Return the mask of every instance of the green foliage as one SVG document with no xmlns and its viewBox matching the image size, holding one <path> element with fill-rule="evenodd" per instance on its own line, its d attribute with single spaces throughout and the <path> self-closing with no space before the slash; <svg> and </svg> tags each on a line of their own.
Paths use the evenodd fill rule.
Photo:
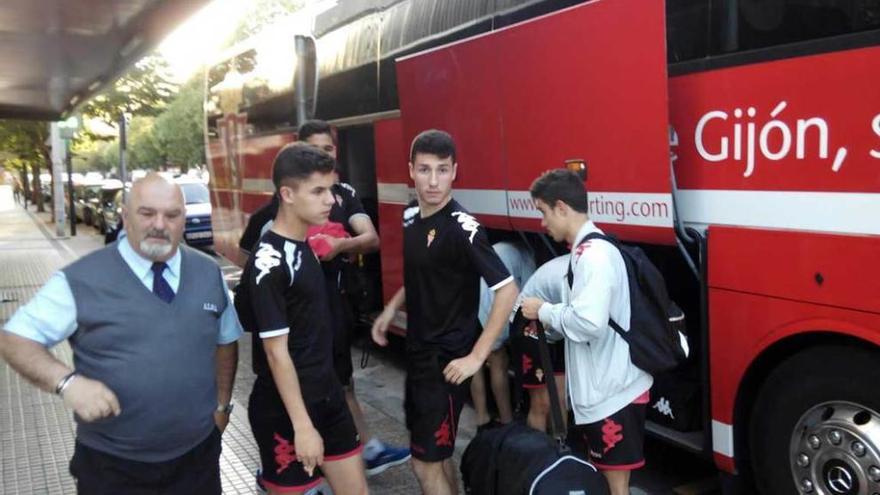
<svg viewBox="0 0 880 495">
<path fill-rule="evenodd" d="M 46 142 L 49 136 L 48 126 L 45 122 L 26 121 L 0 120 L 0 147 L 6 154 L 7 158 L 6 163 L 11 167 L 19 170 L 29 167 L 34 178 L 32 185 L 34 191 L 40 191 L 40 182 L 39 178 L 41 166 L 45 165 L 48 169 L 50 161 L 50 151 Z M 37 194 L 38 206 L 38 211 L 44 211 L 42 197 Z"/>
<path fill-rule="evenodd" d="M 123 112 L 133 116 L 157 116 L 173 97 L 177 88 L 175 84 L 171 82 L 167 62 L 163 57 L 154 54 L 144 57 L 110 87 L 83 105 L 81 111 L 87 117 L 98 118 L 111 125 L 117 125 L 120 116 Z"/>
<path fill-rule="evenodd" d="M 190 166 L 205 163 L 204 142 L 204 120 L 202 108 L 203 92 L 203 81 L 201 76 L 197 75 L 181 87 L 179 93 L 162 114 L 156 118 L 154 129 L 155 138 L 159 148 L 168 162 L 181 167 L 182 171 L 186 171 Z"/>
<path fill-rule="evenodd" d="M 165 161 L 160 145 L 155 135 L 155 119 L 151 117 L 134 117 L 130 123 L 128 137 L 128 167 L 130 170 L 137 169 L 158 169 Z"/>
</svg>

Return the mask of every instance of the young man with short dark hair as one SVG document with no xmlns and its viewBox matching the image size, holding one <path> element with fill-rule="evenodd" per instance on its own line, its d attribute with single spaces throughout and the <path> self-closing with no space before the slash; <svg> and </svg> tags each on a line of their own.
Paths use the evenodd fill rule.
<svg viewBox="0 0 880 495">
<path fill-rule="evenodd" d="M 258 445 L 263 469 L 260 481 L 273 493 L 301 493 L 319 484 L 323 473 L 337 495 L 359 495 L 367 493 L 358 433 L 332 366 L 333 329 L 325 277 L 319 261 L 306 239 L 309 227 L 326 223 L 335 200 L 331 190 L 335 180 L 333 158 L 322 151 L 306 145 L 287 145 L 276 157 L 273 169 L 273 179 L 280 202 L 279 211 L 271 228 L 263 234 L 245 268 L 236 302 L 247 330 L 254 332 L 253 365 L 257 377 L 249 402 L 249 420 Z"/>
<path fill-rule="evenodd" d="M 452 459 L 459 418 L 468 390 L 465 381 L 481 368 L 508 317 L 518 292 L 515 282 L 493 249 L 481 224 L 452 198 L 452 184 L 458 171 L 454 143 L 448 132 L 429 130 L 418 135 L 412 143 L 409 167 L 410 176 L 414 181 L 417 199 L 403 213 L 404 241 L 404 286 L 391 299 L 372 327 L 372 336 L 377 345 L 387 345 L 387 330 L 397 311 L 406 301 L 407 315 L 407 368 L 405 405 L 407 426 L 410 431 L 413 469 L 424 493 L 428 495 L 457 494 L 457 475 Z M 481 335 L 477 338 L 480 277 L 484 278 L 495 296 L 489 318 Z"/>
<path fill-rule="evenodd" d="M 351 352 L 354 322 L 349 301 L 340 280 L 340 274 L 346 265 L 345 256 L 373 253 L 379 248 L 379 239 L 372 221 L 362 205 L 354 187 L 340 180 L 336 170 L 336 181 L 330 189 L 335 201 L 332 207 L 327 225 L 334 224 L 337 232 L 344 231 L 348 237 L 341 237 L 320 233 L 311 234 L 310 243 L 322 243 L 325 249 L 319 253 L 328 287 L 334 334 L 333 359 L 334 369 L 344 389 L 346 401 L 351 411 L 364 447 L 363 455 L 368 475 L 374 475 L 407 461 L 410 456 L 409 449 L 388 445 L 371 435 L 355 393 Z M 297 133 L 298 142 L 310 145 L 324 151 L 335 160 L 337 156 L 337 138 L 335 129 L 327 122 L 320 120 L 309 120 L 300 126 Z M 272 201 L 257 211 L 251 218 L 240 242 L 240 247 L 248 254 L 261 233 L 267 229 L 278 210 L 278 198 L 274 195 Z"/>
<path fill-rule="evenodd" d="M 543 216 L 542 225 L 554 240 L 572 245 L 570 265 L 573 276 L 572 288 L 563 291 L 563 302 L 554 304 L 535 297 L 526 297 L 521 304 L 525 318 L 540 320 L 549 331 L 561 333 L 566 340 L 565 352 L 568 388 L 576 425 L 575 432 L 586 439 L 587 453 L 608 479 L 612 495 L 629 494 L 630 471 L 644 466 L 643 443 L 648 392 L 653 382 L 652 377 L 632 363 L 627 343 L 609 325 L 609 319 L 613 319 L 625 329 L 629 329 L 631 311 L 626 267 L 621 254 L 613 245 L 603 240 L 582 241 L 589 233 L 602 232 L 589 220 L 586 188 L 581 179 L 571 171 L 561 169 L 546 172 L 531 185 L 531 196 Z"/>
</svg>

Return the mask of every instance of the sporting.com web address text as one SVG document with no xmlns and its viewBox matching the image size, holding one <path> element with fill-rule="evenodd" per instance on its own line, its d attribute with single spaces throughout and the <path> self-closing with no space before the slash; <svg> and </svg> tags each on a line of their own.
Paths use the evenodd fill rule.
<svg viewBox="0 0 880 495">
<path fill-rule="evenodd" d="M 612 223 L 663 227 L 672 226 L 672 199 L 670 194 L 650 193 L 590 192 L 588 196 L 588 205 L 590 217 L 593 221 L 600 223 Z M 508 202 L 511 216 L 515 217 L 536 218 L 541 218 L 540 212 L 536 207 L 528 192 L 518 192 L 510 191 L 508 195 Z"/>
</svg>

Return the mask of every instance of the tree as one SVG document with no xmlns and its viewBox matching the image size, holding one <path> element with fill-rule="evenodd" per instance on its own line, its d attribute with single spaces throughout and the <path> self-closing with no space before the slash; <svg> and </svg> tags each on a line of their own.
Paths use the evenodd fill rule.
<svg viewBox="0 0 880 495">
<path fill-rule="evenodd" d="M 134 116 L 157 116 L 173 97 L 178 87 L 171 81 L 167 61 L 159 55 L 152 54 L 143 58 L 138 62 L 109 88 L 82 105 L 82 113 L 87 117 L 99 118 L 111 126 L 116 126 L 122 112 Z"/>
<path fill-rule="evenodd" d="M 47 143 L 49 136 L 49 128 L 46 122 L 28 121 L 0 120 L 0 148 L 16 158 L 14 162 L 19 168 L 30 166 L 33 178 L 32 185 L 32 199 L 37 205 L 38 211 L 45 211 L 41 188 L 40 173 L 40 164 L 46 164 L 47 169 L 50 168 L 51 158 L 50 149 Z"/>
<path fill-rule="evenodd" d="M 129 168 L 133 170 L 137 168 L 148 169 L 157 169 L 166 162 L 165 158 L 159 142 L 155 134 L 155 119 L 151 117 L 134 117 L 130 123 L 128 137 L 128 158 Z M 169 107 L 163 115 L 172 107 Z"/>
<path fill-rule="evenodd" d="M 167 162 L 179 166 L 184 174 L 190 166 L 205 164 L 204 139 L 204 120 L 202 108 L 202 93 L 203 81 L 200 75 L 192 78 L 180 88 L 179 93 L 162 114 L 157 117 L 153 130 L 159 147 Z"/>
<path fill-rule="evenodd" d="M 231 36 L 228 45 L 232 46 L 251 37 L 259 32 L 262 28 L 275 22 L 282 18 L 295 12 L 304 6 L 305 0 L 254 0 L 248 14 L 242 17 L 242 21 Z"/>
</svg>

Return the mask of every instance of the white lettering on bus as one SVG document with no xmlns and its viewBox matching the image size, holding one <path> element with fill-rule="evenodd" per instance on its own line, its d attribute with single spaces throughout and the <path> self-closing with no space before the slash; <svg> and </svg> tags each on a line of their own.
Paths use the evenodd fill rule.
<svg viewBox="0 0 880 495">
<path fill-rule="evenodd" d="M 880 113 L 873 118 L 872 124 L 872 128 L 875 134 L 880 138 Z M 873 158 L 880 159 L 880 149 L 871 149 L 870 154 Z"/>
<path fill-rule="evenodd" d="M 742 161 L 745 154 L 744 177 L 751 177 L 755 171 L 759 157 L 771 161 L 780 161 L 790 156 L 793 144 L 795 149 L 795 159 L 806 160 L 808 150 L 814 152 L 819 159 L 827 159 L 830 135 L 828 123 L 820 116 L 797 120 L 794 134 L 791 125 L 778 117 L 787 107 L 787 101 L 780 101 L 769 114 L 770 120 L 759 126 L 754 120 L 757 114 L 756 107 L 749 107 L 744 111 L 739 107 L 733 110 L 732 137 L 732 144 L 727 132 L 722 132 L 715 152 L 708 152 L 704 135 L 706 127 L 713 120 L 728 121 L 729 113 L 719 110 L 713 110 L 703 115 L 698 122 L 695 131 L 695 143 L 697 151 L 704 160 L 711 162 L 720 162 L 730 159 L 731 152 L 734 161 Z M 842 147 L 837 150 L 831 168 L 834 173 L 839 171 L 847 155 L 847 149 Z M 808 147 L 808 141 L 814 135 L 818 146 Z M 874 128 L 880 136 L 880 131 L 877 124 Z M 817 132 L 807 133 L 813 127 Z M 744 116 L 749 119 L 742 123 Z"/>
<path fill-rule="evenodd" d="M 725 136 L 721 138 L 721 151 L 716 154 L 712 154 L 707 151 L 703 144 L 703 129 L 710 120 L 718 118 L 726 121 L 728 116 L 725 112 L 719 111 L 713 111 L 704 115 L 699 121 L 696 127 L 695 141 L 698 152 L 705 160 L 714 162 L 726 160 L 728 157 L 728 140 Z"/>
</svg>

